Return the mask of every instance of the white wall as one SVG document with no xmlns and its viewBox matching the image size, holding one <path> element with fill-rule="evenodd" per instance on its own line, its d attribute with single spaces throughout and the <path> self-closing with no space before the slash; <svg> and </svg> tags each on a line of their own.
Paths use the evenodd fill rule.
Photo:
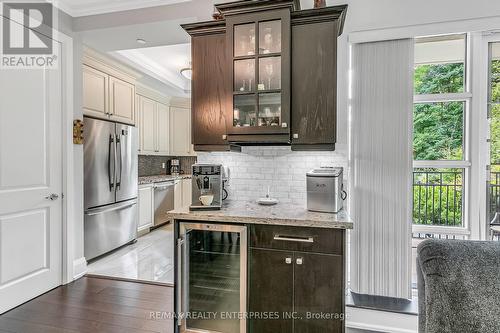
<svg viewBox="0 0 500 333">
<path fill-rule="evenodd" d="M 83 210 L 84 212 L 83 197 L 83 145 L 73 145 L 74 163 L 74 175 L 73 184 L 75 192 L 73 197 L 74 199 L 74 238 L 73 242 L 74 250 L 74 259 L 77 260 L 84 257 L 83 220 Z M 73 44 L 74 90 L 74 109 L 73 111 L 74 119 L 79 119 L 83 120 L 82 99 L 82 68 L 83 46 L 80 34 L 74 34 L 73 39 Z M 77 275 L 82 272 L 73 272 Z"/>
<path fill-rule="evenodd" d="M 198 163 L 219 163 L 229 166 L 231 170 L 231 177 L 229 189 L 229 199 L 240 201 L 255 200 L 266 195 L 268 186 L 270 186 L 271 196 L 278 199 L 283 203 L 290 203 L 306 206 L 306 172 L 314 168 L 324 166 L 331 166 L 344 167 L 345 171 L 344 175 L 345 183 L 348 178 L 347 169 L 347 153 L 344 146 L 340 145 L 335 152 L 294 152 L 288 147 L 243 147 L 241 153 L 226 152 L 210 153 L 198 153 Z"/>
<path fill-rule="evenodd" d="M 418 1 L 412 0 L 327 0 L 327 5 L 349 4 L 345 25 L 345 32 L 348 33 L 356 31 L 360 31 L 425 24 L 441 22 L 500 16 L 500 2 L 493 0 L 422 0 Z M 302 8 L 312 7 L 313 0 L 301 0 Z"/>
</svg>

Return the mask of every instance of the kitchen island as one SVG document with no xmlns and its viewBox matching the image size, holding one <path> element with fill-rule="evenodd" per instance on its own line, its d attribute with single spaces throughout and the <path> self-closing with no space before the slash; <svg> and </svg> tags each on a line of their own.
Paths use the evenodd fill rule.
<svg viewBox="0 0 500 333">
<path fill-rule="evenodd" d="M 176 311 L 185 315 L 176 321 L 176 332 L 204 331 L 229 333 L 306 332 L 325 333 L 344 332 L 345 255 L 346 230 L 353 228 L 353 223 L 344 211 L 334 214 L 309 212 L 304 208 L 296 205 L 280 204 L 273 206 L 261 206 L 253 202 L 227 201 L 220 211 L 191 211 L 186 207 L 170 212 L 169 216 L 174 222 L 176 243 L 175 264 L 176 273 L 175 280 L 176 290 L 175 301 Z"/>
</svg>

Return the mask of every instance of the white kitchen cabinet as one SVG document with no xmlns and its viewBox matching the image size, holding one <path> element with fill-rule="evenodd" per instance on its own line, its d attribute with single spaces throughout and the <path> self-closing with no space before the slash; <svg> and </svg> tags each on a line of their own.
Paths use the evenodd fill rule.
<svg viewBox="0 0 500 333">
<path fill-rule="evenodd" d="M 170 107 L 170 152 L 172 156 L 190 156 L 194 155 L 194 151 L 192 146 L 191 133 L 191 110 L 186 108 L 174 107 Z"/>
<path fill-rule="evenodd" d="M 174 193 L 174 209 L 179 209 L 183 207 L 183 199 L 182 188 L 183 190 L 182 182 L 183 181 L 179 180 L 175 182 Z"/>
<path fill-rule="evenodd" d="M 192 180 L 190 179 L 183 179 L 182 182 L 182 195 L 183 199 L 182 200 L 184 208 L 186 206 L 187 206 L 191 205 L 192 201 Z"/>
<path fill-rule="evenodd" d="M 133 84 L 112 76 L 104 72 L 83 64 L 82 72 L 83 82 L 83 98 L 82 102 L 84 115 L 86 115 L 108 120 L 108 119 L 119 122 L 135 125 L 135 86 Z"/>
<path fill-rule="evenodd" d="M 156 102 L 152 100 L 142 96 L 138 95 L 138 101 L 139 133 L 140 140 L 139 147 L 139 154 L 156 154 L 156 138 L 157 134 L 156 117 Z"/>
<path fill-rule="evenodd" d="M 154 220 L 154 209 L 153 186 L 150 184 L 144 185 L 139 186 L 138 201 L 139 208 L 139 212 L 138 231 L 142 231 L 149 228 L 153 226 Z"/>
<path fill-rule="evenodd" d="M 82 101 L 84 114 L 96 117 L 103 118 L 108 117 L 108 82 L 109 76 L 106 74 L 91 67 L 84 65 L 82 70 L 83 72 L 83 99 Z"/>
<path fill-rule="evenodd" d="M 191 179 L 184 179 L 176 181 L 175 189 L 174 190 L 174 205 L 175 209 L 178 209 L 191 205 L 192 188 L 191 187 L 192 183 Z"/>
<path fill-rule="evenodd" d="M 137 95 L 138 118 L 139 118 L 138 124 L 140 140 L 139 145 L 139 154 L 144 155 L 169 155 L 169 134 L 170 128 L 169 123 L 170 119 L 169 114 L 169 110 L 167 106 L 142 95 Z"/>
<path fill-rule="evenodd" d="M 169 108 L 165 105 L 160 103 L 156 103 L 157 111 L 157 122 L 158 126 L 157 135 L 157 148 L 159 153 L 163 153 L 168 154 L 170 149 L 169 144 L 170 127 L 169 124 L 170 120 L 169 113 Z"/>
<path fill-rule="evenodd" d="M 135 86 L 127 82 L 111 76 L 109 78 L 109 103 L 110 119 L 116 121 L 135 125 Z"/>
</svg>

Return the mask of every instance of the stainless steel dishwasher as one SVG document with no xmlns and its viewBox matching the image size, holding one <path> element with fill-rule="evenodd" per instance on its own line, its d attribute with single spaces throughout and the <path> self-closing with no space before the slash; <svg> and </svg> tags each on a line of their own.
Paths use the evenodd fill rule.
<svg viewBox="0 0 500 333">
<path fill-rule="evenodd" d="M 154 184 L 153 186 L 154 192 L 154 226 L 158 226 L 167 222 L 166 213 L 174 209 L 174 191 L 175 185 L 179 180 L 173 180 Z"/>
</svg>

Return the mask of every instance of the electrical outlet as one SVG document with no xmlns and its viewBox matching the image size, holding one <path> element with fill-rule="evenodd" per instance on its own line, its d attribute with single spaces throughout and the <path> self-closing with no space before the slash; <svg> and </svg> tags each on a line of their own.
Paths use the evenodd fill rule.
<svg viewBox="0 0 500 333">
<path fill-rule="evenodd" d="M 165 169 L 166 168 L 166 164 L 164 163 L 162 163 L 162 169 Z"/>
</svg>

